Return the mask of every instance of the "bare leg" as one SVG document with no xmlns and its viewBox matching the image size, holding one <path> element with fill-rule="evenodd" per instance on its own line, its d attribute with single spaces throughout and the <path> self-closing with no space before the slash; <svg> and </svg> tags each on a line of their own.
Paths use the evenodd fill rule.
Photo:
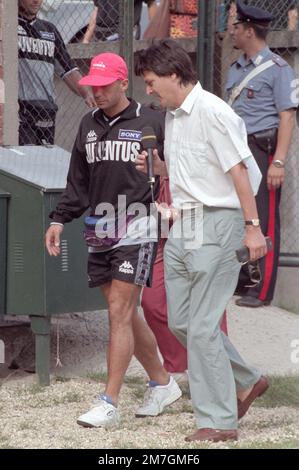
<svg viewBox="0 0 299 470">
<path fill-rule="evenodd" d="M 141 287 L 117 280 L 115 280 L 100 287 L 105 296 L 108 304 L 109 312 L 109 325 L 110 323 L 108 354 L 108 378 L 106 386 L 105 393 L 110 396 L 114 403 L 117 405 L 118 397 L 125 374 L 134 352 L 134 338 L 132 322 L 133 315 L 136 310 L 137 301 L 140 293 Z"/>
<path fill-rule="evenodd" d="M 169 382 L 169 375 L 163 366 L 159 358 L 157 350 L 157 343 L 154 335 L 152 331 L 143 319 L 138 315 L 137 308 L 133 315 L 133 327 L 135 344 L 134 355 L 142 365 L 151 379 L 156 381 L 159 385 L 167 385 Z"/>
</svg>

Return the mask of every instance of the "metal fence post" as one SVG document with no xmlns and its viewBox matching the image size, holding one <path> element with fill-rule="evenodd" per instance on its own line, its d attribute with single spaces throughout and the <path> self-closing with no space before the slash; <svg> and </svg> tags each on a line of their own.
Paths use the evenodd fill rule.
<svg viewBox="0 0 299 470">
<path fill-rule="evenodd" d="M 2 85 L 4 88 L 5 93 L 3 121 L 3 145 L 14 145 L 18 144 L 18 87 L 18 52 L 16 30 L 17 32 L 17 2 L 5 0 L 3 2 L 0 23 L 0 29 L 2 29 L 0 35 L 3 42 L 3 63 L 1 64 L 3 67 L 3 78 L 4 83 Z"/>
<path fill-rule="evenodd" d="M 215 0 L 210 0 L 207 2 L 204 0 L 198 0 L 198 29 L 199 33 L 197 37 L 197 73 L 203 87 L 209 91 L 213 92 L 213 80 L 214 62 L 215 42 L 216 20 L 216 5 Z"/>
<path fill-rule="evenodd" d="M 210 0 L 207 3 L 205 19 L 206 23 L 205 40 L 205 61 L 206 67 L 204 85 L 205 89 L 213 93 L 213 83 L 214 65 L 215 43 L 216 21 L 216 4 L 215 0 Z"/>
<path fill-rule="evenodd" d="M 206 0 L 198 0 L 198 23 L 197 28 L 198 32 L 197 39 L 197 72 L 198 78 L 203 85 L 204 82 L 204 76 L 205 72 L 204 67 L 205 42 L 205 26 L 206 4 Z"/>
<path fill-rule="evenodd" d="M 120 29 L 121 33 L 120 42 L 120 53 L 126 61 L 128 67 L 129 75 L 129 82 L 128 95 L 132 97 L 133 89 L 133 61 L 134 57 L 133 50 L 133 45 L 134 9 L 134 2 L 131 0 L 121 0 L 120 5 Z"/>
</svg>

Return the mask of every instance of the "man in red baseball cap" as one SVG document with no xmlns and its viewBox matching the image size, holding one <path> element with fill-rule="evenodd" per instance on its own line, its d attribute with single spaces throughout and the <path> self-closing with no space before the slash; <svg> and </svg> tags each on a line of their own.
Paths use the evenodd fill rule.
<svg viewBox="0 0 299 470">
<path fill-rule="evenodd" d="M 89 250 L 88 267 L 88 281 L 90 287 L 99 287 L 107 301 L 109 312 L 108 378 L 105 389 L 90 410 L 78 418 L 77 423 L 86 427 L 111 427 L 119 424 L 118 398 L 125 374 L 134 353 L 148 374 L 150 380 L 144 404 L 136 410 L 136 416 L 156 416 L 181 396 L 181 391 L 174 379 L 164 369 L 157 354 L 157 344 L 153 334 L 145 322 L 138 316 L 137 303 L 142 287 L 150 284 L 157 242 L 148 236 L 148 229 L 151 225 L 150 209 L 152 200 L 148 177 L 135 169 L 135 159 L 141 151 L 142 129 L 150 125 L 157 137 L 157 149 L 163 154 L 164 126 L 164 115 L 127 97 L 128 73 L 126 62 L 118 55 L 108 52 L 93 58 L 88 75 L 81 79 L 80 84 L 91 86 L 98 108 L 90 112 L 82 119 L 72 153 L 66 188 L 56 208 L 50 215 L 52 221 L 45 237 L 47 250 L 51 256 L 58 256 L 60 252 L 60 238 L 64 224 L 78 218 L 89 208 L 90 215 L 85 219 L 86 230 L 84 236 Z M 145 209 L 139 216 L 132 219 L 132 209 L 138 205 Z M 159 187 L 158 180 L 154 187 L 155 198 L 159 195 Z"/>
<path fill-rule="evenodd" d="M 92 59 L 90 67 L 89 74 L 81 79 L 79 83 L 82 85 L 97 86 L 105 86 L 110 84 L 118 80 L 124 80 L 128 79 L 128 71 L 127 66 L 124 60 L 118 55 L 113 53 L 107 52 L 96 56 Z"/>
<path fill-rule="evenodd" d="M 123 110 L 128 106 L 130 102 L 126 96 L 126 91 L 128 87 L 128 71 L 127 66 L 123 58 L 116 54 L 108 52 L 95 56 L 91 61 L 89 73 L 80 80 L 79 84 L 84 86 L 89 84 L 92 88 L 97 107 L 103 110 L 109 109 L 108 114 L 112 116 Z"/>
</svg>

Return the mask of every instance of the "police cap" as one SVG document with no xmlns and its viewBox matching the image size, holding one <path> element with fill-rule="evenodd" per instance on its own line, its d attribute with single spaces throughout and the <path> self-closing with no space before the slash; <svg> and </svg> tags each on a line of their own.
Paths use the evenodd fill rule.
<svg viewBox="0 0 299 470">
<path fill-rule="evenodd" d="M 270 23 L 272 19 L 272 15 L 264 10 L 260 8 L 252 6 L 245 5 L 241 0 L 237 0 L 236 7 L 237 5 L 237 16 L 236 20 L 233 24 L 242 23 L 252 23 L 266 26 Z"/>
</svg>

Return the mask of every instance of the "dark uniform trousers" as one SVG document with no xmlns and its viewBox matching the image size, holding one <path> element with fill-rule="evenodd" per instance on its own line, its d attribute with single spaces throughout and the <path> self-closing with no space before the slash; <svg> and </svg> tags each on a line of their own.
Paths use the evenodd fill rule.
<svg viewBox="0 0 299 470">
<path fill-rule="evenodd" d="M 249 278 L 248 269 L 246 265 L 242 267 L 237 290 L 247 295 L 258 298 L 264 301 L 271 301 L 273 298 L 277 275 L 280 247 L 280 220 L 279 207 L 281 195 L 281 188 L 269 191 L 267 187 L 267 172 L 273 158 L 273 149 L 271 153 L 266 149 L 262 149 L 255 137 L 248 135 L 248 142 L 250 149 L 257 163 L 262 174 L 262 179 L 256 199 L 257 207 L 263 234 L 271 237 L 274 249 L 263 258 L 259 260 L 262 281 L 257 285 L 247 289 L 243 286 L 252 284 Z"/>
<path fill-rule="evenodd" d="M 31 105 L 29 102 L 19 102 L 19 145 L 37 145 L 54 144 L 55 130 L 55 123 L 57 106 L 53 104 L 52 109 L 40 106 L 39 107 Z"/>
</svg>

